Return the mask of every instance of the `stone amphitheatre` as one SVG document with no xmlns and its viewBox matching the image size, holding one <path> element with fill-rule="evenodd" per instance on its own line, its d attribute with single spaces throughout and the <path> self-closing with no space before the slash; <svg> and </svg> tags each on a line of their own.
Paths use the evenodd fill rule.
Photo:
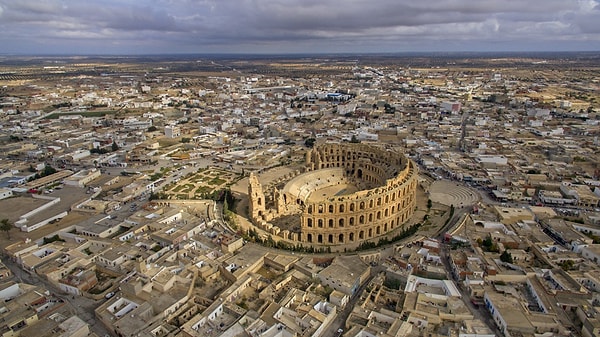
<svg viewBox="0 0 600 337">
<path fill-rule="evenodd" d="M 301 245 L 305 247 L 332 247 L 335 252 L 346 246 L 356 246 L 364 242 L 376 242 L 390 233 L 400 231 L 414 213 L 416 204 L 417 177 L 418 173 L 415 164 L 401 153 L 385 147 L 365 144 L 343 143 L 345 144 L 321 144 L 307 151 L 303 170 L 297 170 L 279 177 L 263 186 L 255 173 L 251 173 L 248 182 L 248 215 L 254 226 L 269 234 L 293 245 Z"/>
</svg>

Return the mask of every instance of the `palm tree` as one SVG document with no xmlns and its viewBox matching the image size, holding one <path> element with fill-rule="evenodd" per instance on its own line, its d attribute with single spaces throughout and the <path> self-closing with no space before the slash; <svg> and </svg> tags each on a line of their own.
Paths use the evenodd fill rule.
<svg viewBox="0 0 600 337">
<path fill-rule="evenodd" d="M 8 239 L 10 240 L 10 231 L 13 227 L 13 226 L 7 218 L 3 218 L 5 219 L 0 220 L 0 230 L 5 231 Z"/>
</svg>

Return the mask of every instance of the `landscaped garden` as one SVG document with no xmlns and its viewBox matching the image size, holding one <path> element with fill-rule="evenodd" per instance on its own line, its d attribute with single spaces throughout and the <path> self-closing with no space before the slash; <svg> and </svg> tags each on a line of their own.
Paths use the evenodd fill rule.
<svg viewBox="0 0 600 337">
<path fill-rule="evenodd" d="M 238 173 L 224 170 L 219 168 L 210 167 L 208 168 L 202 168 L 195 172 L 188 174 L 179 181 L 166 186 L 162 193 L 164 198 L 173 199 L 207 199 L 215 191 L 221 190 L 229 187 L 234 183 L 238 181 L 241 177 Z"/>
</svg>

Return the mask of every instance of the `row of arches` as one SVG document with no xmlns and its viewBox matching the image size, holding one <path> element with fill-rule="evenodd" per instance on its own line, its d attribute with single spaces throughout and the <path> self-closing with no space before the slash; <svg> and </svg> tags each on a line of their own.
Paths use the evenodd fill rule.
<svg viewBox="0 0 600 337">
<path fill-rule="evenodd" d="M 376 237 L 386 233 L 390 230 L 394 229 L 394 221 L 392 221 L 389 229 L 388 227 L 388 223 L 370 228 L 360 230 L 341 233 L 307 233 L 302 237 L 302 241 L 307 243 L 324 244 L 340 244 L 358 242 Z"/>
<path fill-rule="evenodd" d="M 373 162 L 377 162 L 395 165 L 401 165 L 403 161 L 403 157 L 396 153 L 385 151 L 382 149 L 375 147 L 363 145 L 355 145 L 350 149 L 346 146 L 342 147 L 337 144 L 335 145 L 330 145 L 324 144 L 316 148 L 313 157 L 318 158 L 323 162 L 356 162 L 357 160 L 365 158 Z"/>
<path fill-rule="evenodd" d="M 350 226 L 358 225 L 362 225 L 387 218 L 396 214 L 396 206 L 386 209 L 359 215 L 357 216 L 348 216 L 329 218 L 309 217 L 305 218 L 306 222 L 306 227 L 311 228 L 328 228 L 345 227 L 346 223 Z M 403 212 L 398 216 L 402 222 L 408 217 L 410 210 L 415 205 L 410 201 L 402 201 L 403 208 L 399 206 L 397 210 Z M 405 204 L 409 207 L 404 207 Z"/>
<path fill-rule="evenodd" d="M 401 198 L 402 202 L 397 204 L 398 208 L 405 207 L 406 202 L 411 202 L 414 194 L 407 195 L 406 190 L 408 189 L 404 188 L 393 192 L 384 196 L 380 196 L 376 198 L 372 198 L 369 200 L 357 202 L 350 202 L 347 204 L 343 203 L 337 204 L 320 204 L 314 205 L 310 203 L 307 207 L 307 213 L 311 214 L 315 213 L 315 208 L 318 214 L 330 213 L 331 214 L 343 213 L 347 211 L 350 212 L 362 211 L 376 207 L 384 206 Z M 416 187 L 415 183 L 410 185 L 414 188 L 409 188 L 409 191 Z"/>
</svg>

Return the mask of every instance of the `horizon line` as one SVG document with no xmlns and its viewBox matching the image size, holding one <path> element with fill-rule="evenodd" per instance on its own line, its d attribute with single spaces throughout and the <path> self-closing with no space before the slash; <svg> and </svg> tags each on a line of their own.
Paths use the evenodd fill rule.
<svg viewBox="0 0 600 337">
<path fill-rule="evenodd" d="M 22 53 L 0 53 L 0 57 L 154 57 L 158 56 L 165 57 L 198 56 L 329 56 L 383 56 L 406 55 L 485 55 L 491 55 L 495 54 L 500 55 L 537 54 L 589 54 L 600 53 L 600 50 L 568 50 L 562 51 L 558 50 L 533 50 L 531 51 L 409 51 L 387 52 L 283 52 L 279 53 L 239 52 L 197 52 L 175 53 L 156 53 L 134 54 L 117 53 L 111 54 L 104 54 L 84 53 L 80 54 L 72 53 L 42 53 L 38 54 Z"/>
</svg>

